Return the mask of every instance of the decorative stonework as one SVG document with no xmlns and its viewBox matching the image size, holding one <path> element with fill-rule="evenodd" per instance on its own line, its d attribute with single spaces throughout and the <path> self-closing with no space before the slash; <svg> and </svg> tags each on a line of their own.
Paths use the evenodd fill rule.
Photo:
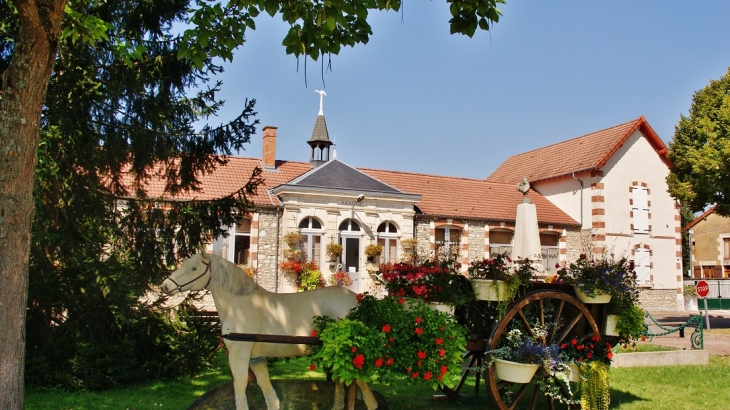
<svg viewBox="0 0 730 410">
<path fill-rule="evenodd" d="M 257 283 L 266 290 L 274 292 L 277 288 L 276 284 L 277 272 L 277 258 L 276 249 L 278 233 L 277 232 L 277 214 L 275 210 L 268 210 L 264 209 L 258 211 L 258 231 L 257 256 L 257 267 L 258 265 Z"/>
<path fill-rule="evenodd" d="M 473 221 L 469 223 L 468 249 L 467 264 L 476 261 L 482 261 L 488 254 L 485 250 L 485 228 L 486 224 L 483 222 Z"/>
<path fill-rule="evenodd" d="M 645 309 L 668 310 L 677 310 L 678 302 L 678 295 L 676 289 L 645 289 L 640 291 L 639 296 L 639 306 Z"/>
</svg>

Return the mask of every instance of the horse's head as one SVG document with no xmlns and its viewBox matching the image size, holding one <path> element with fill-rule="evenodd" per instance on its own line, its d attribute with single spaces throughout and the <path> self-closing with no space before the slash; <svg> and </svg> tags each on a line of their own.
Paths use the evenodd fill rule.
<svg viewBox="0 0 730 410">
<path fill-rule="evenodd" d="M 181 266 L 166 279 L 162 285 L 162 291 L 169 295 L 173 295 L 179 292 L 191 290 L 200 290 L 207 287 L 211 279 L 211 270 L 210 266 L 211 260 L 204 251 L 184 261 Z"/>
</svg>

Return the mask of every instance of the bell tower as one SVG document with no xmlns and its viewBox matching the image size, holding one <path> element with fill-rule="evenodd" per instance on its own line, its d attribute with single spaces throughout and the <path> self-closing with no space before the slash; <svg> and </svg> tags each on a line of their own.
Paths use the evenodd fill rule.
<svg viewBox="0 0 730 410">
<path fill-rule="evenodd" d="M 322 90 L 316 90 L 314 91 L 320 94 L 320 106 L 319 111 L 311 138 L 306 142 L 310 147 L 310 163 L 314 169 L 330 160 L 330 148 L 333 144 L 329 138 L 325 119 L 323 113 L 323 97 L 327 94 Z"/>
</svg>

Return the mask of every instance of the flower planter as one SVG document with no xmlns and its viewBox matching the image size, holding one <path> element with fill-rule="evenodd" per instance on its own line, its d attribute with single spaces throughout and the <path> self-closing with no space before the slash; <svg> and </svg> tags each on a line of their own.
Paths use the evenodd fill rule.
<svg viewBox="0 0 730 410">
<path fill-rule="evenodd" d="M 608 336 L 619 336 L 619 334 L 616 330 L 616 326 L 619 319 L 619 315 L 607 315 L 606 318 L 605 326 L 604 330 L 604 334 Z"/>
<path fill-rule="evenodd" d="M 530 382 L 540 365 L 536 364 L 527 364 L 509 361 L 501 359 L 495 359 L 495 370 L 497 378 L 506 381 L 525 384 Z"/>
<path fill-rule="evenodd" d="M 610 302 L 611 298 L 611 294 L 600 294 L 593 297 L 586 295 L 582 290 L 580 286 L 573 286 L 576 296 L 582 303 L 587 304 L 606 304 Z"/>
<path fill-rule="evenodd" d="M 432 309 L 433 310 L 447 313 L 453 315 L 455 310 L 455 306 L 452 306 L 444 303 L 436 302 L 431 302 L 427 303 L 428 307 Z"/>
<path fill-rule="evenodd" d="M 472 279 L 470 282 L 474 291 L 475 297 L 477 300 L 490 301 L 501 301 L 504 294 L 505 285 L 503 281 L 499 281 L 480 279 Z"/>
</svg>

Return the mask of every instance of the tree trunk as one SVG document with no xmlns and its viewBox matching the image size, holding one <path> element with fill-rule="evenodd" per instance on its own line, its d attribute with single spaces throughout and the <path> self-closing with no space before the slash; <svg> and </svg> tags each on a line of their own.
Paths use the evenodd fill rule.
<svg viewBox="0 0 730 410">
<path fill-rule="evenodd" d="M 25 314 L 27 304 L 28 270 L 31 224 L 34 210 L 33 193 L 41 111 L 57 50 L 61 24 L 66 0 L 15 0 L 19 22 L 19 31 L 13 52 L 11 64 L 3 74 L 0 101 L 0 324 L 0 409 L 21 410 L 24 406 Z"/>
</svg>

